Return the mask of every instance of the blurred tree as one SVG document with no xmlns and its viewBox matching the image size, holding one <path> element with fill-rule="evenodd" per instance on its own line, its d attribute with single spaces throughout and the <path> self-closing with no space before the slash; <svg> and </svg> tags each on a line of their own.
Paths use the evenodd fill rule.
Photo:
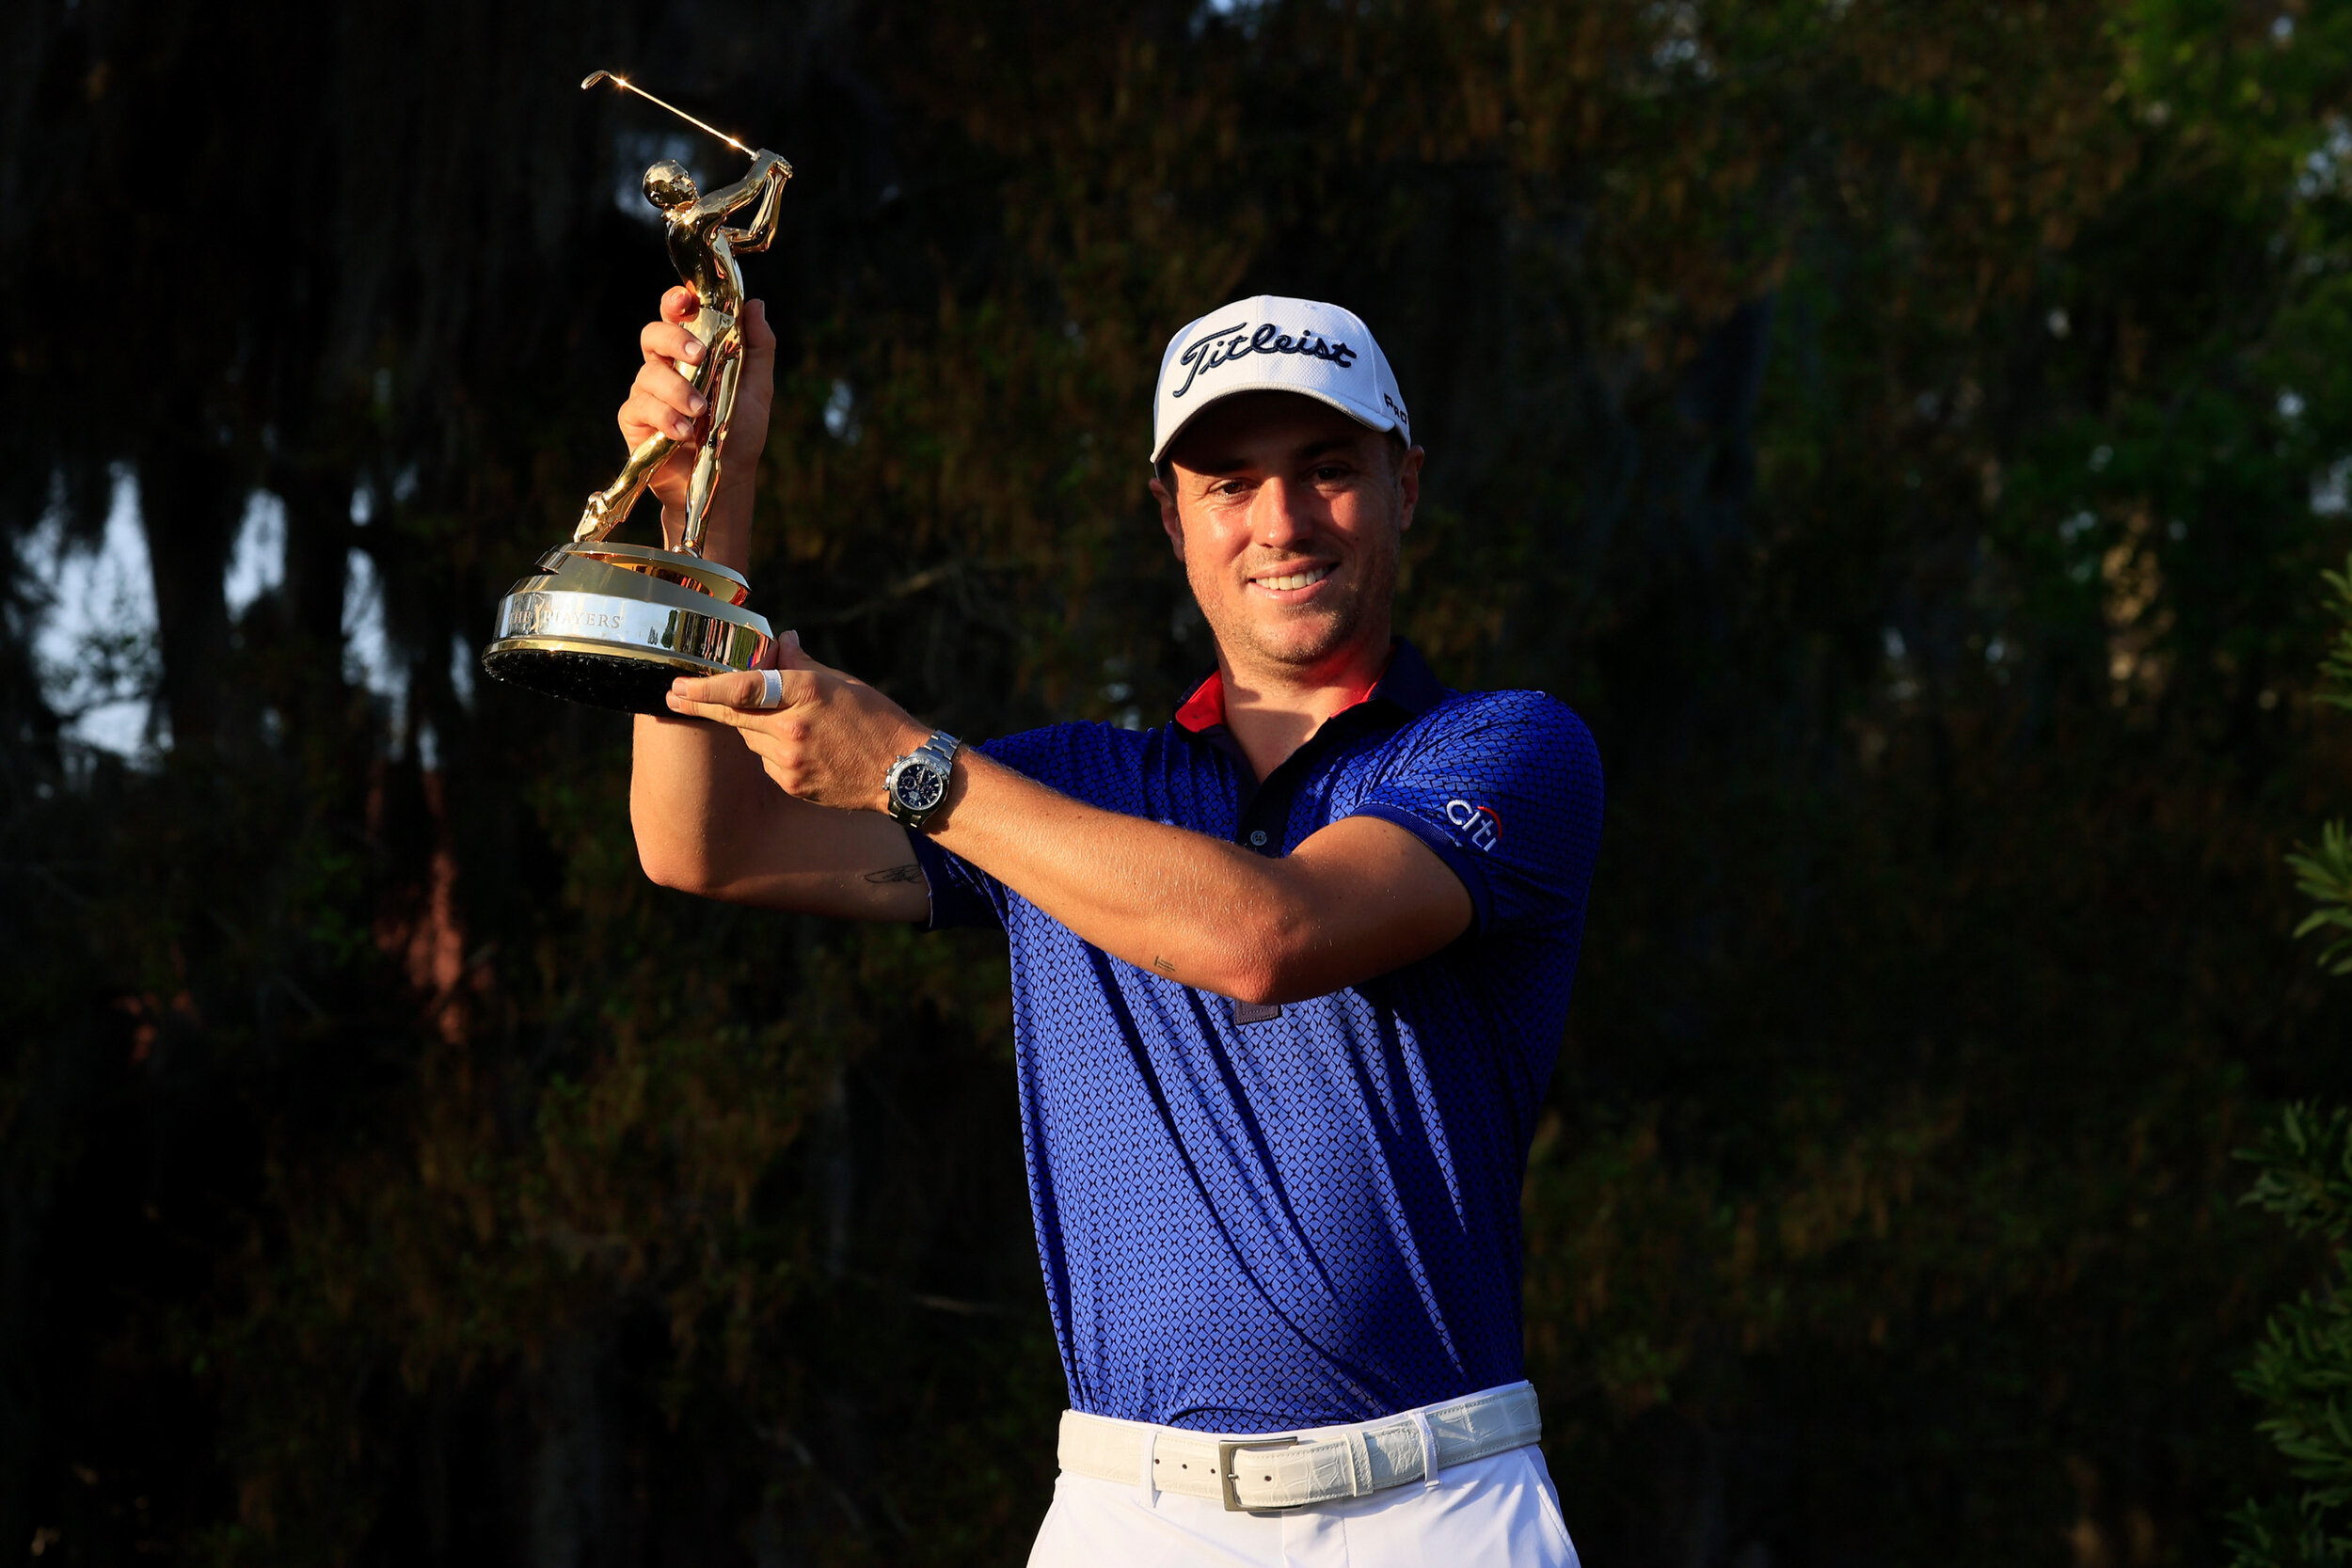
<svg viewBox="0 0 2352 1568">
<path fill-rule="evenodd" d="M 2333 1256 L 2335 1280 L 2316 1291 L 2308 1291 L 2270 1317 L 2251 1365 L 2238 1376 L 2240 1385 L 2268 1411 L 2261 1424 L 2305 1489 L 2294 1497 L 2246 1506 L 2235 1516 L 2235 1561 L 2243 1568 L 2296 1568 L 2299 1565 L 2341 1563 L 2352 1557 L 2352 1536 L 2345 1533 L 2344 1513 L 2352 1501 L 2352 1408 L 2345 1400 L 2352 1384 L 2352 1299 L 2345 1296 L 2344 1273 L 2352 1259 L 2352 1112 L 2322 1113 L 2308 1105 L 2293 1105 L 2249 1154 L 2263 1167 L 2251 1196 L 2298 1234 L 2320 1237 Z"/>
<path fill-rule="evenodd" d="M 2250 1365 L 2236 1375 L 2240 1387 L 2260 1401 L 2266 1413 L 2260 1423 L 2304 1488 L 2297 1496 L 2245 1505 L 2233 1518 L 2238 1568 L 2293 1568 L 2296 1565 L 2341 1563 L 2352 1558 L 2344 1513 L 2352 1499 L 2352 1297 L 2341 1282 L 2352 1273 L 2352 1112 L 2292 1103 L 2245 1156 L 2261 1168 L 2249 1200 L 2280 1216 L 2294 1234 L 2315 1237 L 2328 1248 L 2335 1281 L 2306 1291 L 2269 1317 Z M 2286 856 L 2301 893 L 2314 906 L 2295 935 L 2328 934 L 2318 963 L 2333 975 L 2352 970 L 2352 839 L 2340 819 L 2326 823 L 2318 847 Z M 2352 708 L 2352 562 L 2345 572 L 2325 572 L 2329 606 L 2339 623 L 2313 698 L 2328 707 Z"/>
<path fill-rule="evenodd" d="M 1542 685 L 1581 706 L 1611 765 L 1613 814 L 1579 1004 L 1528 1188 L 1530 1348 L 1571 1526 L 1597 1562 L 2204 1561 L 2264 1460 L 2228 1371 L 2305 1253 L 2241 1214 L 2229 1153 L 2277 1098 L 2350 1099 L 2335 999 L 2297 962 L 2274 866 L 2344 761 L 2304 689 L 2311 574 L 2344 550 L 2352 414 L 2346 236 L 2352 12 L 2199 0 L 1927 7 L 1894 0 L 1144 6 L 299 8 L 44 0 L 0 13 L 0 315 L 8 347 L 0 533 L 92 538 L 119 483 L 135 490 L 155 572 L 165 750 L 127 767 L 76 745 L 28 648 L 40 584 L 12 576 L 1 652 L 8 1025 L 0 1066 L 0 1531 L 88 1560 L 149 1550 L 228 1561 L 1017 1560 L 1045 1500 L 1058 1385 L 1021 1197 L 1001 959 L 982 942 L 826 928 L 671 898 L 644 884 L 626 839 L 624 726 L 473 682 L 486 608 L 610 467 L 608 420 L 665 266 L 621 199 L 669 128 L 572 88 L 588 68 L 624 68 L 794 158 L 786 242 L 750 270 L 787 331 L 755 591 L 776 623 L 966 735 L 1069 716 L 1153 723 L 1208 656 L 1140 489 L 1148 387 L 1165 334 L 1214 300 L 1259 289 L 1343 298 L 1379 328 L 1435 457 L 1405 583 L 1407 627 L 1456 684 Z M 284 581 L 232 616 L 221 574 L 257 492 L 285 508 Z M 363 670 L 346 632 L 375 584 L 392 668 Z"/>
</svg>

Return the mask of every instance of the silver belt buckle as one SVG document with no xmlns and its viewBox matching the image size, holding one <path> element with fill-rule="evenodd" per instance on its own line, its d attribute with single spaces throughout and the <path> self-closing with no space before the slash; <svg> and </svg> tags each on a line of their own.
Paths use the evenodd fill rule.
<svg viewBox="0 0 2352 1568">
<path fill-rule="evenodd" d="M 1258 1515 L 1276 1514 L 1293 1508 L 1308 1506 L 1305 1502 L 1262 1509 L 1248 1509 L 1239 1499 L 1236 1488 L 1237 1476 L 1233 1465 L 1234 1456 L 1241 1452 L 1279 1449 L 1299 1445 L 1303 1440 L 1296 1435 L 1260 1440 L 1220 1440 L 1217 1444 L 1217 1466 L 1224 1510 L 1230 1513 L 1248 1513 Z"/>
</svg>

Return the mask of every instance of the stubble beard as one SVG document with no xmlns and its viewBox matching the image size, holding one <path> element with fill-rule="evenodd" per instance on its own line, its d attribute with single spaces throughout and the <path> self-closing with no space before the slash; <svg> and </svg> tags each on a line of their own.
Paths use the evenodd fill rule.
<svg viewBox="0 0 2352 1568">
<path fill-rule="evenodd" d="M 1253 614 L 1246 603 L 1227 609 L 1228 601 L 1202 591 L 1200 582 L 1192 582 L 1195 597 L 1229 662 L 1240 656 L 1244 662 L 1263 667 L 1303 672 L 1311 670 L 1354 646 L 1376 612 L 1388 610 L 1393 600 L 1401 541 L 1393 529 L 1380 544 L 1354 555 L 1345 562 L 1350 591 L 1329 605 L 1317 607 L 1311 614 L 1294 617 Z"/>
</svg>

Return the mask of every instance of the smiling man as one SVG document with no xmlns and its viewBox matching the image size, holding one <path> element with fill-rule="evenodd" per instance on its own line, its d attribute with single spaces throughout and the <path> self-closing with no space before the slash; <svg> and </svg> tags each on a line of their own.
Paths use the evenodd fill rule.
<svg viewBox="0 0 2352 1568">
<path fill-rule="evenodd" d="M 833 916 L 1000 927 L 1010 943 L 1021 1106 L 1037 1238 L 1071 1398 L 1058 1437 L 1061 1474 L 1033 1564 L 1575 1562 L 1540 1451 L 1537 1402 L 1521 1371 L 1519 1181 L 1565 1015 L 1600 823 L 1601 771 L 1582 723 L 1541 692 L 1452 692 L 1391 628 L 1402 535 L 1413 523 L 1423 460 L 1388 362 L 1360 319 L 1329 304 L 1260 295 L 1201 317 L 1171 340 L 1159 371 L 1152 458 L 1162 525 L 1216 641 L 1217 665 L 1159 730 L 1069 723 L 968 746 L 919 723 L 878 690 L 809 660 L 787 633 L 778 669 L 677 683 L 671 720 L 639 720 L 631 812 L 644 868 L 655 880 L 707 895 Z M 676 368 L 694 359 L 691 294 L 675 290 L 643 339 L 646 361 L 621 416 L 625 438 L 690 435 L 701 398 Z M 732 461 L 711 521 L 709 554 L 739 566 L 748 539 L 751 461 Z M 734 441 L 763 441 L 773 341 L 755 306 Z M 656 480 L 674 533 L 682 476 Z"/>
</svg>

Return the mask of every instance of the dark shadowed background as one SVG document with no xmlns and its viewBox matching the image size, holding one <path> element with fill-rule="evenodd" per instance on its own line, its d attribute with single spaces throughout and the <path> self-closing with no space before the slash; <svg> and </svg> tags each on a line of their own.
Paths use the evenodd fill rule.
<svg viewBox="0 0 2352 1568">
<path fill-rule="evenodd" d="M 698 903 L 644 882 L 626 826 L 627 721 L 504 690 L 473 673 L 495 600 L 619 461 L 612 418 L 668 268 L 633 185 L 665 153 L 724 179 L 733 154 L 579 78 L 612 67 L 794 161 L 780 242 L 745 268 L 784 340 L 753 574 L 756 609 L 961 735 L 1066 717 L 1158 723 L 1210 656 L 1144 493 L 1150 380 L 1168 332 L 1223 299 L 1263 290 L 1344 302 L 1387 345 L 1431 456 L 1401 619 L 1451 684 L 1546 688 L 1586 716 L 1610 768 L 1611 806 L 1578 996 L 1526 1188 L 1528 1346 L 1568 1521 L 1594 1568 L 2214 1562 L 2229 1511 L 2284 1474 L 2233 1383 L 2270 1307 L 2317 1277 L 2326 1255 L 2245 1207 L 2242 1148 L 2284 1099 L 2352 1100 L 2346 997 L 2315 970 L 2282 854 L 2343 797 L 2352 721 L 2313 704 L 2322 569 L 2352 545 L 2352 9 L 2299 0 L 1328 0 L 389 4 L 26 0 L 0 8 L 0 535 L 11 550 L 0 667 L 0 1561 L 544 1565 L 1019 1562 L 1047 1497 L 1061 1390 L 1023 1193 L 1001 949 L 984 938 L 840 927 Z"/>
</svg>

